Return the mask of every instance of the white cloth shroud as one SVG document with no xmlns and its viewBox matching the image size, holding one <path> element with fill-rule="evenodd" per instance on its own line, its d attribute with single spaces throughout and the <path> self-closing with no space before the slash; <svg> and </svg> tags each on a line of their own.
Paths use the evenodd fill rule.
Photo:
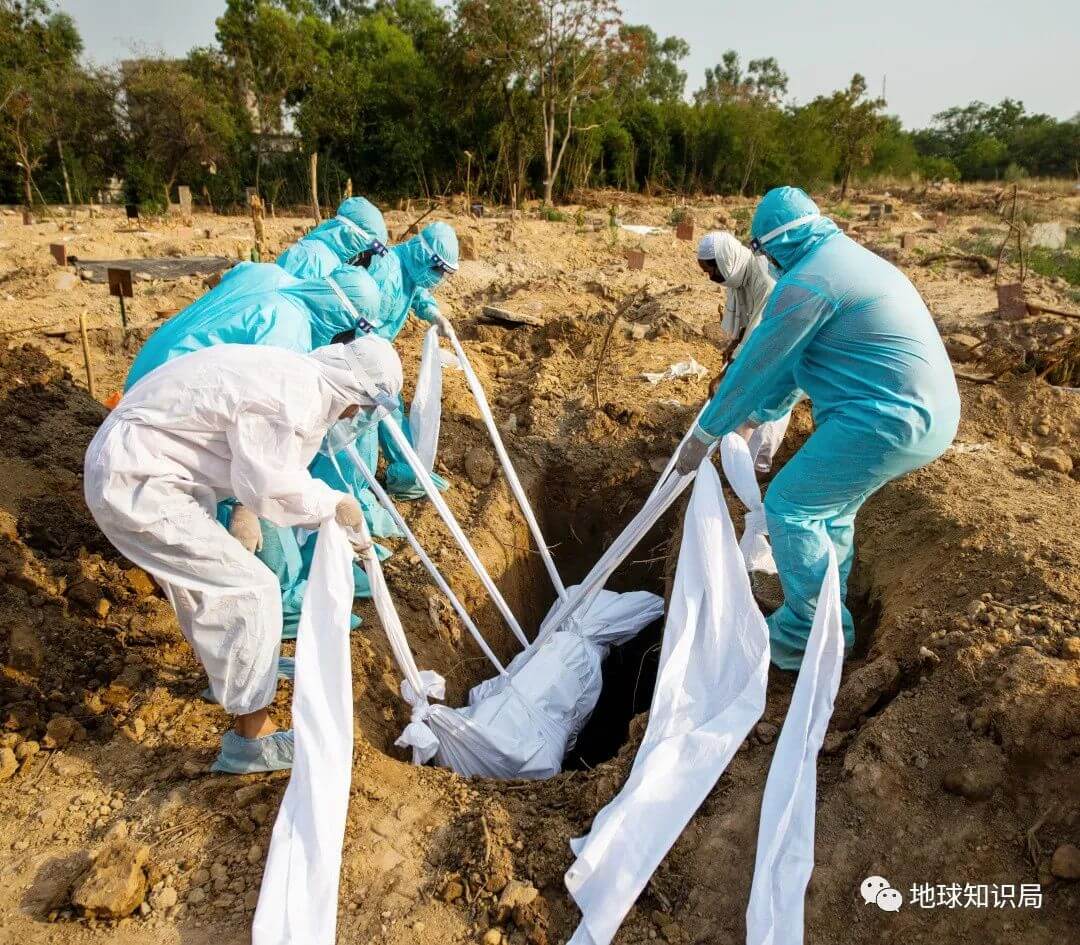
<svg viewBox="0 0 1080 945">
<path fill-rule="evenodd" d="M 771 470 L 774 457 L 786 434 L 792 414 L 789 412 L 782 417 L 776 420 L 761 423 L 753 429 L 748 442 L 750 453 L 753 458 L 755 470 L 765 474 Z"/>
<path fill-rule="evenodd" d="M 722 438 L 720 448 L 722 466 L 726 478 L 747 510 L 744 520 L 744 530 L 739 545 L 748 571 L 758 571 L 773 574 L 778 573 L 768 539 L 768 528 L 760 490 L 751 453 L 745 440 L 738 433 L 729 433 Z"/>
<path fill-rule="evenodd" d="M 602 688 L 602 663 L 611 646 L 626 642 L 663 615 L 663 600 L 650 592 L 616 593 L 602 590 L 580 617 L 564 629 L 546 634 L 543 625 L 536 641 L 509 662 L 506 674 L 483 681 L 470 692 L 469 705 L 453 711 L 453 727 L 440 732 L 440 747 L 435 760 L 461 774 L 506 778 L 548 778 L 561 771 L 563 760 L 594 710 Z M 566 589 L 572 596 L 576 587 Z"/>
<path fill-rule="evenodd" d="M 747 915 L 747 945 L 803 945 L 805 890 L 813 870 L 816 799 L 816 765 L 841 679 L 844 651 L 839 580 L 835 554 L 830 545 L 829 560 L 805 654 L 784 724 L 776 745 L 763 795 L 754 875 Z"/>
<path fill-rule="evenodd" d="M 438 443 L 441 422 L 442 372 L 438 330 L 437 326 L 432 326 L 425 334 L 419 371 L 409 414 L 409 425 L 413 436 L 414 448 L 429 473 L 433 469 Z"/>
<path fill-rule="evenodd" d="M 666 623 L 658 675 L 647 729 L 628 779 L 619 794 L 595 817 L 590 834 L 570 843 L 578 858 L 565 875 L 567 887 L 582 912 L 582 921 L 571 941 L 574 945 L 607 945 L 655 870 L 764 711 L 769 658 L 767 626 L 754 600 L 716 472 L 711 463 L 702 463 L 686 516 L 678 566 Z"/>
<path fill-rule="evenodd" d="M 351 781 L 353 742 L 353 708 L 349 626 L 354 594 L 353 553 L 344 530 L 331 519 L 320 527 L 297 636 L 295 684 L 292 711 L 295 746 L 294 765 L 273 830 L 252 931 L 252 945 L 332 945 L 335 940 L 340 867 Z"/>
<path fill-rule="evenodd" d="M 662 372 L 642 372 L 641 377 L 653 386 L 663 381 L 685 377 L 689 376 L 698 379 L 708 376 L 708 369 L 691 357 L 686 361 L 678 362 L 671 365 Z"/>
<path fill-rule="evenodd" d="M 402 675 L 402 695 L 412 708 L 412 720 L 397 744 L 413 748 L 413 762 L 421 764 L 433 759 L 463 775 L 508 778 L 544 778 L 560 772 L 564 756 L 594 708 L 601 689 L 600 663 L 611 645 L 625 641 L 662 615 L 663 600 L 647 592 L 620 593 L 593 591 L 575 616 L 556 632 L 548 626 L 560 603 L 555 604 L 535 641 L 513 660 L 505 674 L 479 685 L 465 708 L 457 709 L 429 702 L 443 697 L 443 679 L 431 671 L 421 672 L 416 666 L 389 593 L 384 591 L 380 568 L 370 568 L 372 595 Z M 387 427 L 421 482 L 483 581 L 495 587 L 472 547 L 396 425 L 388 419 Z M 648 503 L 637 518 L 647 518 L 650 526 L 674 499 L 679 481 L 675 480 L 656 503 Z"/>
</svg>

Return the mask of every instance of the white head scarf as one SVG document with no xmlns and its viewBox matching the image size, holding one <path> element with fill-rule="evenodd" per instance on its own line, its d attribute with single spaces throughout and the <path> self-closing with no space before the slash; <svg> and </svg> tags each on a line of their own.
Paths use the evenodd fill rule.
<svg viewBox="0 0 1080 945">
<path fill-rule="evenodd" d="M 752 252 L 728 231 L 713 231 L 703 235 L 698 248 L 698 260 L 714 260 L 720 273 L 724 278 L 724 284 L 734 289 L 742 286 L 752 259 Z"/>
<path fill-rule="evenodd" d="M 403 374 L 400 360 L 392 345 L 384 339 L 372 334 L 367 334 L 347 344 L 328 345 L 317 349 L 309 355 L 318 365 L 324 378 L 345 406 L 357 404 L 369 412 L 394 409 L 403 386 Z"/>
</svg>

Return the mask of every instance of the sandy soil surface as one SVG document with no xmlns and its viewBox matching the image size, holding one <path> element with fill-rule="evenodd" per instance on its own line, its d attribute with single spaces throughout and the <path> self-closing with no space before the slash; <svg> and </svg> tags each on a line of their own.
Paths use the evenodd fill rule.
<svg viewBox="0 0 1080 945">
<path fill-rule="evenodd" d="M 841 210 L 854 236 L 894 257 L 928 301 L 961 374 L 964 415 L 956 445 L 937 463 L 882 490 L 859 516 L 851 603 L 861 626 L 820 763 L 816 868 L 807 899 L 807 940 L 820 943 L 941 942 L 1061 943 L 1075 938 L 1080 907 L 1080 577 L 1080 395 L 1051 385 L 1074 325 L 1053 315 L 1006 318 L 999 312 L 993 277 L 963 262 L 919 263 L 977 231 L 1001 232 L 991 190 L 858 196 Z M 22 226 L 19 216 L 0 216 L 0 871 L 0 943 L 246 943 L 271 827 L 287 778 L 207 775 L 228 717 L 198 697 L 205 680 L 154 582 L 117 556 L 94 526 L 81 499 L 82 454 L 141 342 L 170 314 L 203 293 L 203 269 L 189 275 L 185 258 L 247 256 L 253 239 L 247 219 L 197 216 L 190 226 L 151 220 L 134 232 L 116 211 Z M 563 221 L 437 214 L 471 237 L 477 253 L 438 294 L 458 326 L 567 581 L 580 577 L 635 511 L 707 391 L 707 378 L 648 385 L 640 375 L 692 357 L 713 372 L 723 363 L 716 314 L 723 293 L 700 277 L 691 244 L 674 238 L 670 203 L 599 193 Z M 538 944 L 566 941 L 578 916 L 562 885 L 569 845 L 621 786 L 644 728 L 657 656 L 655 631 L 611 654 L 604 697 L 566 772 L 546 782 L 492 782 L 410 765 L 393 743 L 407 718 L 390 652 L 370 603 L 358 604 L 364 625 L 352 636 L 357 741 L 340 902 L 340 942 Z M 766 714 L 642 895 L 617 942 L 732 943 L 743 940 L 761 793 L 794 678 L 773 672 Z M 524 624 L 533 630 L 554 598 L 460 374 L 447 372 L 439 469 L 453 483 L 447 496 Z M 447 675 L 449 704 L 456 705 L 489 668 L 402 542 L 385 568 L 419 664 Z M 882 874 L 908 897 L 912 884 L 1029 884 L 1041 892 L 1040 908 L 905 907 L 893 915 L 862 904 L 859 883 Z M 410 504 L 406 513 L 502 658 L 513 656 L 515 643 L 426 502 Z M 51 261 L 48 244 L 62 242 L 80 261 L 151 257 L 176 261 L 136 281 L 126 332 L 105 287 Z M 615 578 L 615 589 L 663 589 L 679 519 L 671 512 Z M 715 225 L 744 229 L 752 201 L 714 200 L 690 205 L 698 234 Z M 307 225 L 301 218 L 266 220 L 269 248 L 281 249 Z M 1064 284 L 1031 277 L 1027 297 L 1068 308 Z M 77 322 L 85 310 L 98 399 L 89 397 Z M 488 303 L 531 317 L 532 324 L 509 329 L 479 317 Z M 400 338 L 407 376 L 414 374 L 423 330 L 413 321 Z M 112 883 L 93 907 L 84 877 L 91 861 Z M 624 222 L 662 227 L 644 238 L 606 225 L 612 201 Z M 800 406 L 778 466 L 813 428 Z M 868 202 L 889 199 L 895 212 L 879 223 L 865 220 Z M 283 683 L 273 713 L 287 725 L 291 688 Z M 397 210 L 387 215 L 396 236 L 416 215 Z M 628 270 L 624 252 L 644 248 L 644 270 Z M 1078 208 L 1063 201 L 1049 210 L 1075 223 Z M 610 333 L 612 313 L 638 292 Z"/>
</svg>

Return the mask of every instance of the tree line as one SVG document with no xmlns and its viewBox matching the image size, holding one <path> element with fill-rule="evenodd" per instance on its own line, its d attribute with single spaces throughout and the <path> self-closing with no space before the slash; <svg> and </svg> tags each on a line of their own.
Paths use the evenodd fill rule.
<svg viewBox="0 0 1080 945">
<path fill-rule="evenodd" d="M 124 200 L 156 209 L 175 197 L 175 184 L 187 184 L 202 201 L 217 207 L 241 204 L 251 186 L 272 206 L 307 202 L 309 157 L 317 153 L 320 198 L 333 203 L 347 188 L 384 198 L 464 192 L 514 204 L 534 195 L 548 204 L 583 188 L 606 187 L 649 193 L 755 194 L 782 182 L 813 189 L 869 177 L 981 180 L 1035 176 L 1080 176 L 1080 115 L 1066 121 L 1027 112 L 1021 102 L 976 103 L 939 112 L 929 128 L 907 131 L 857 73 L 847 87 L 798 105 L 788 97 L 788 77 L 774 57 L 742 62 L 736 51 L 728 51 L 689 97 L 681 64 L 690 51 L 685 40 L 625 22 L 615 0 L 457 0 L 446 8 L 430 0 L 230 0 L 216 24 L 216 42 L 181 59 L 141 57 L 106 67 L 84 64 L 82 41 L 73 21 L 47 0 L 0 0 L 0 203 L 88 202 L 121 180 Z"/>
</svg>

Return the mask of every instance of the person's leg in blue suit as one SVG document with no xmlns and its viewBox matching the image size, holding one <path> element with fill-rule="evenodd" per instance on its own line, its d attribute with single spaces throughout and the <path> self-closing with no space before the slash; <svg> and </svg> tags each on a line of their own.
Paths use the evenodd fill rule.
<svg viewBox="0 0 1080 945">
<path fill-rule="evenodd" d="M 384 425 L 379 423 L 378 442 L 387 463 L 385 477 L 387 492 L 396 498 L 404 500 L 411 500 L 424 497 L 425 493 L 415 474 Z M 414 443 L 404 406 L 404 401 L 399 396 L 397 408 L 391 413 L 391 417 L 401 428 L 409 444 Z M 431 477 L 436 487 L 441 491 L 446 491 L 448 484 L 445 479 L 432 471 Z"/>
<path fill-rule="evenodd" d="M 773 663 L 782 669 L 797 670 L 801 664 L 828 561 L 828 542 L 833 545 L 837 558 L 843 601 L 854 556 L 854 523 L 857 512 L 866 499 L 888 482 L 931 461 L 941 451 L 935 448 L 904 449 L 845 425 L 841 419 L 830 419 L 823 424 L 772 481 L 764 500 L 771 542 L 785 599 L 783 605 L 768 618 Z M 854 622 L 845 603 L 841 612 L 847 650 L 854 645 Z"/>
</svg>

